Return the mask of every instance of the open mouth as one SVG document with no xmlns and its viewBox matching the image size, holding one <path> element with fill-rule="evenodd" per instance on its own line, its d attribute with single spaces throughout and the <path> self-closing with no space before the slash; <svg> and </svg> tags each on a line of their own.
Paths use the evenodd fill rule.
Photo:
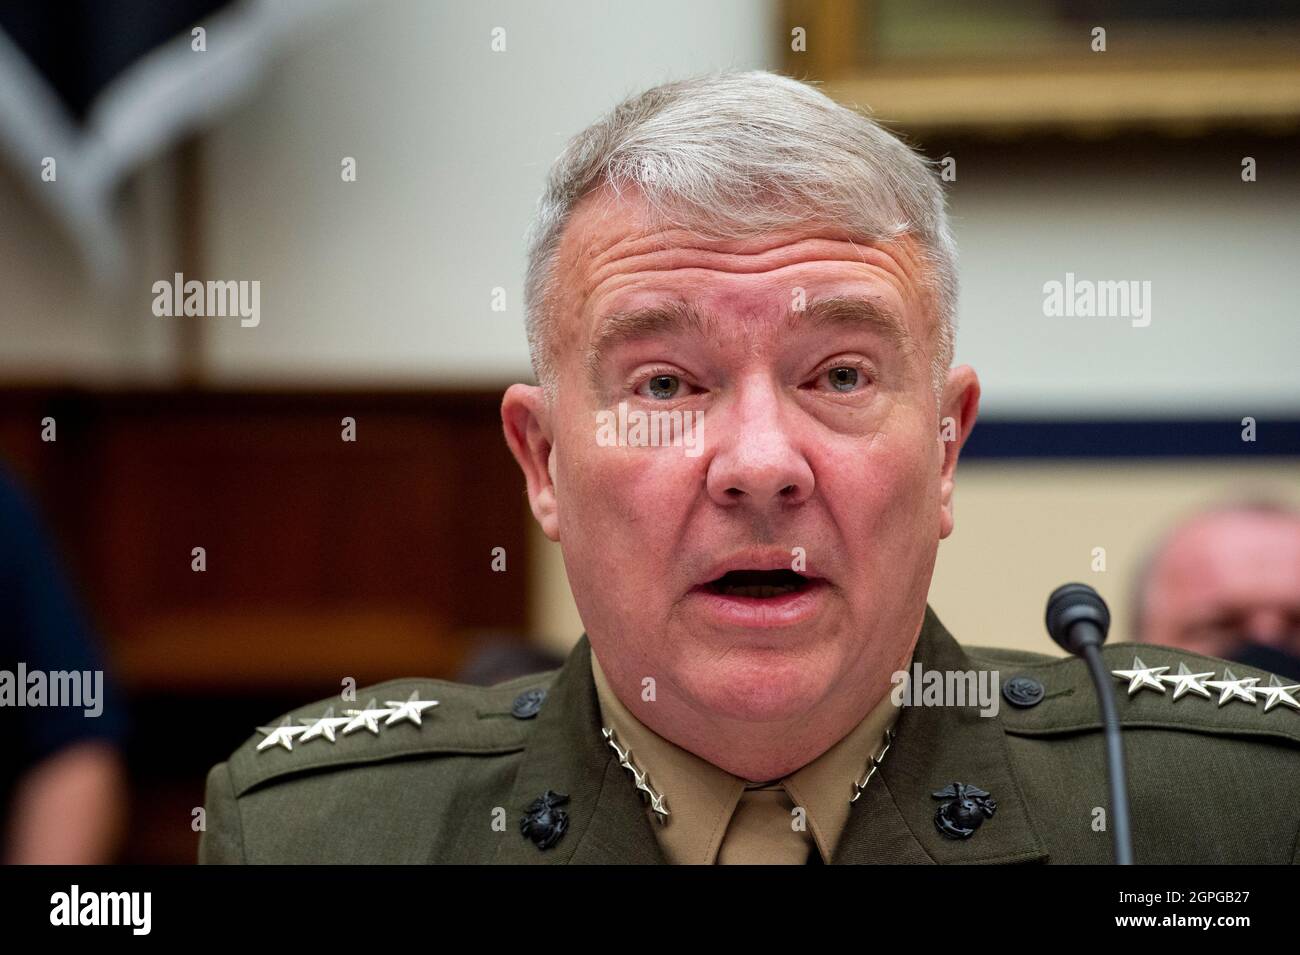
<svg viewBox="0 0 1300 955">
<path fill-rule="evenodd" d="M 813 585 L 814 579 L 799 574 L 793 571 L 783 570 L 733 570 L 706 584 L 704 589 L 718 595 L 732 597 L 763 598 L 774 598 L 802 592 Z"/>
</svg>

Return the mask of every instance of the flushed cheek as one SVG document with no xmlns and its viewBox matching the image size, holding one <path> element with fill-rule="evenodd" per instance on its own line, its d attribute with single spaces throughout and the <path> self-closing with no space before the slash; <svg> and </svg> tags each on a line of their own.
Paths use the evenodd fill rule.
<svg viewBox="0 0 1300 955">
<path fill-rule="evenodd" d="M 703 481 L 697 459 L 686 458 L 678 448 L 611 448 L 593 446 L 569 458 L 560 476 L 561 536 L 567 547 L 583 552 L 582 567 L 598 569 L 603 576 L 614 563 L 619 567 L 617 578 L 607 578 L 600 589 L 612 597 L 622 596 L 639 602 L 629 607 L 624 601 L 624 611 L 647 610 L 663 600 L 663 585 L 670 571 L 672 556 L 682 544 L 682 523 L 688 520 Z M 565 510 L 564 502 L 577 505 Z"/>
<path fill-rule="evenodd" d="M 860 568 L 865 575 L 879 581 L 881 574 L 911 573 L 907 565 L 917 551 L 924 553 L 938 533 L 938 511 L 933 480 L 917 454 L 911 450 L 904 454 L 876 443 L 871 454 L 846 453 L 824 462 L 818 484 L 850 550 L 849 566 Z"/>
<path fill-rule="evenodd" d="M 680 447 L 593 447 L 583 451 L 582 460 L 571 471 L 571 485 L 567 490 L 579 504 L 585 521 L 593 514 L 600 514 L 608 522 L 618 526 L 636 527 L 650 523 L 666 531 L 686 516 L 703 483 L 701 459 L 686 456 Z"/>
</svg>

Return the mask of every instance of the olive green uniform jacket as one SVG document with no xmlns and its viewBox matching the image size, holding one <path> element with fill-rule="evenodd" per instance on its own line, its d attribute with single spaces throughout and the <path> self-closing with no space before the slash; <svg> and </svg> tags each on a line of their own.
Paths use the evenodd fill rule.
<svg viewBox="0 0 1300 955">
<path fill-rule="evenodd" d="M 664 862 L 646 807 L 603 735 L 585 635 L 560 670 L 484 688 L 433 680 L 395 680 L 358 692 L 360 700 L 437 699 L 418 727 L 409 721 L 368 731 L 258 751 L 256 735 L 208 774 L 202 863 L 464 863 L 591 864 Z M 1113 850 L 1103 811 L 1109 804 L 1098 704 L 1083 661 L 1016 651 L 961 647 L 928 608 L 913 658 L 929 671 L 999 671 L 999 685 L 1024 676 L 1044 688 L 1040 702 L 1016 708 L 1003 699 L 996 717 L 980 716 L 978 706 L 905 706 L 898 717 L 896 739 L 881 767 L 854 805 L 832 861 L 842 863 L 1110 863 Z M 1291 863 L 1297 861 L 1300 805 L 1300 710 L 1229 700 L 1142 689 L 1130 697 L 1127 683 L 1115 682 L 1124 729 L 1135 858 L 1138 863 Z M 967 839 L 947 838 L 936 828 L 937 792 L 955 781 L 979 787 L 996 800 L 996 811 Z M 1224 661 L 1153 645 L 1118 644 L 1104 649 L 1107 670 L 1128 669 L 1139 654 L 1146 665 L 1222 674 Z M 567 795 L 568 831 L 545 851 L 521 833 L 520 820 L 532 802 L 548 790 Z M 515 705 L 522 693 L 545 690 L 540 713 Z M 295 724 L 339 702 L 328 700 L 290 713 Z M 1268 678 L 1268 674 L 1232 663 L 1237 677 Z"/>
</svg>

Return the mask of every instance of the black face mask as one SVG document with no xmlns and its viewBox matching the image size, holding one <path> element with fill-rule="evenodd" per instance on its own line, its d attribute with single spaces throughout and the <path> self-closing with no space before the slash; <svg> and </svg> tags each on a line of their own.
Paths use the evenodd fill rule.
<svg viewBox="0 0 1300 955">
<path fill-rule="evenodd" d="M 1300 682 L 1300 658 L 1281 650 L 1255 643 L 1245 643 L 1227 658 L 1277 675 L 1291 682 Z"/>
</svg>

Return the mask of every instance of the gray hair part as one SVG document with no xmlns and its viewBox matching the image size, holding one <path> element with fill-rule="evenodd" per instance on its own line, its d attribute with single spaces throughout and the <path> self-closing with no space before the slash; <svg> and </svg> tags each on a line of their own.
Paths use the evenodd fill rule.
<svg viewBox="0 0 1300 955">
<path fill-rule="evenodd" d="M 570 140 L 552 167 L 529 233 L 525 295 L 526 325 L 533 370 L 549 401 L 554 399 L 557 382 L 553 310 L 557 289 L 557 257 L 566 225 L 580 199 L 607 184 L 618 194 L 626 187 L 638 189 L 658 221 L 717 239 L 744 239 L 783 229 L 831 226 L 869 242 L 887 242 L 909 236 L 918 244 L 924 265 L 922 279 L 938 323 L 931 384 L 940 395 L 953 356 L 957 297 L 956 248 L 948 223 L 944 192 L 932 163 L 865 114 L 839 104 L 809 84 L 766 71 L 722 71 L 657 86 L 629 98 Z"/>
</svg>

